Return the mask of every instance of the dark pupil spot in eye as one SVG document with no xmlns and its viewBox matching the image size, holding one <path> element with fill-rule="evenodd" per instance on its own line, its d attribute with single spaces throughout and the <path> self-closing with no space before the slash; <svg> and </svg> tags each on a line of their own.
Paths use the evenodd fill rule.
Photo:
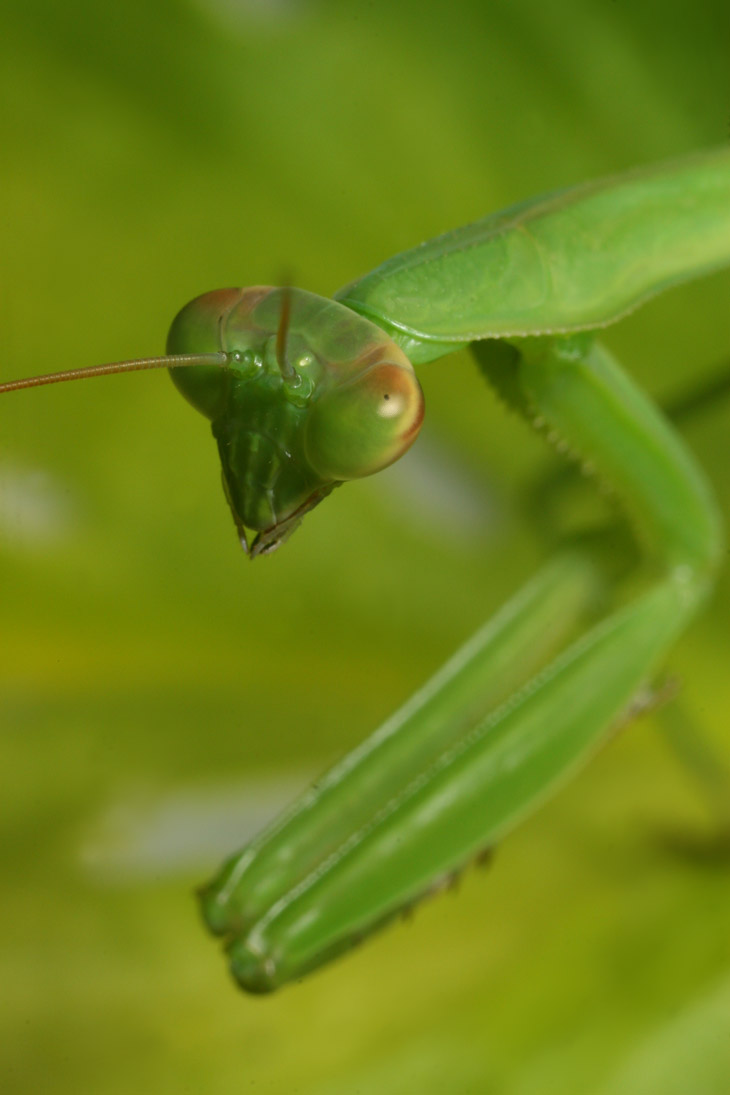
<svg viewBox="0 0 730 1095">
<path fill-rule="evenodd" d="M 389 394 L 384 394 L 384 397 L 382 397 L 386 400 L 389 400 L 390 397 Z"/>
</svg>

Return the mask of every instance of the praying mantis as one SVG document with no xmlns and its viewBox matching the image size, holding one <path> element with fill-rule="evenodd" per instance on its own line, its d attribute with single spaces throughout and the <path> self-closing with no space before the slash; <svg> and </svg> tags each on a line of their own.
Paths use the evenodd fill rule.
<svg viewBox="0 0 730 1095">
<path fill-rule="evenodd" d="M 423 416 L 423 397 L 413 368 L 471 344 L 479 368 L 506 402 L 615 500 L 624 523 L 610 535 L 579 531 L 426 685 L 366 741 L 332 767 L 281 816 L 224 865 L 199 896 L 208 929 L 224 940 L 234 978 L 250 993 L 270 992 L 335 958 L 451 880 L 466 864 L 486 856 L 501 838 L 575 773 L 635 710 L 666 654 L 710 594 L 724 548 L 722 522 L 704 476 L 672 427 L 593 335 L 669 286 L 730 264 L 730 148 L 721 148 L 527 201 L 396 256 L 327 300 L 301 290 L 263 287 L 210 291 L 185 306 L 172 323 L 165 355 L 0 384 L 0 391 L 115 372 L 168 366 L 177 389 L 210 420 L 221 459 L 224 489 L 242 546 L 253 557 L 273 552 L 338 484 L 377 472 L 399 458 L 416 439 Z"/>
</svg>

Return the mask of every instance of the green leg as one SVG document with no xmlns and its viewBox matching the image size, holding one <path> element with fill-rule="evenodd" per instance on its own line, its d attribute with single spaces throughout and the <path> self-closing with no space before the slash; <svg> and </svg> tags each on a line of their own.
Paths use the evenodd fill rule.
<svg viewBox="0 0 730 1095">
<path fill-rule="evenodd" d="M 205 920 L 216 935 L 247 929 L 291 884 L 305 879 L 321 860 L 337 848 L 343 826 L 355 830 L 369 821 L 373 796 L 386 802 L 477 724 L 490 708 L 498 706 L 535 674 L 592 618 L 605 594 L 603 575 L 589 553 L 577 549 L 564 552 L 550 563 L 465 644 L 413 697 L 369 738 L 328 772 L 268 829 L 253 840 L 243 853 L 233 856 L 201 894 Z M 355 777 L 359 783 L 356 796 L 348 788 Z"/>
<path fill-rule="evenodd" d="M 580 612 L 552 603 L 562 584 L 584 610 L 600 583 L 571 576 L 572 562 L 560 578 L 554 573 L 535 598 L 529 592 L 516 600 L 409 705 L 321 780 L 273 827 L 229 863 L 203 894 L 203 909 L 212 929 L 227 935 L 233 973 L 251 991 L 267 991 L 310 970 L 355 944 L 511 829 L 579 768 L 607 738 L 706 597 L 723 544 L 719 519 L 701 473 L 673 431 L 602 349 L 585 338 L 523 340 L 506 351 L 488 343 L 478 353 L 485 369 L 538 428 L 591 467 L 629 517 L 646 561 L 628 581 L 618 583 L 607 616 L 544 665 L 543 629 L 549 620 L 577 622 Z M 596 566 L 589 553 L 577 554 L 577 575 Z M 514 662 L 519 668 L 519 681 L 507 670 Z"/>
</svg>

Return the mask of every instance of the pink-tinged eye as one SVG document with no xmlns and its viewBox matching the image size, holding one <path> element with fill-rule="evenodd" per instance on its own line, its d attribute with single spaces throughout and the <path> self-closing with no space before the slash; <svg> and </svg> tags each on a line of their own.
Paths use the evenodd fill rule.
<svg viewBox="0 0 730 1095">
<path fill-rule="evenodd" d="M 374 365 L 353 379 L 326 389 L 313 403 L 307 418 L 305 444 L 307 458 L 314 469 L 325 479 L 338 480 L 354 479 L 373 474 L 397 460 L 410 446 L 417 436 L 424 414 L 423 394 L 412 368 L 386 362 Z"/>
</svg>

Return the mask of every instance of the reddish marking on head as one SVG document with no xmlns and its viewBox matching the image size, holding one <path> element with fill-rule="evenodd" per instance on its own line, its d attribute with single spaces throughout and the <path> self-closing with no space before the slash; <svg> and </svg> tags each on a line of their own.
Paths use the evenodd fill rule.
<svg viewBox="0 0 730 1095">
<path fill-rule="evenodd" d="M 387 363 L 389 359 L 388 354 L 391 344 L 376 342 L 366 346 L 362 352 L 353 362 L 353 371 L 363 372 L 374 366 Z"/>
<path fill-rule="evenodd" d="M 425 402 L 422 397 L 419 402 L 417 414 L 411 426 L 401 435 L 404 441 L 410 444 L 418 434 L 422 425 L 425 413 Z"/>
</svg>

